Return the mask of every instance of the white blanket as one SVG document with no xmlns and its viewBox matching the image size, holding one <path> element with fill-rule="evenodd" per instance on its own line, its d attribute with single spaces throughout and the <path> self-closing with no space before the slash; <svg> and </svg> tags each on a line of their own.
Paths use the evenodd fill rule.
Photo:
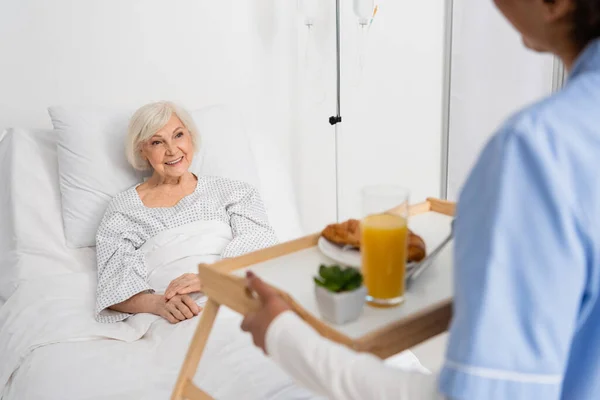
<svg viewBox="0 0 600 400">
<path fill-rule="evenodd" d="M 96 281 L 96 271 L 73 273 L 24 282 L 0 310 L 0 392 L 4 398 L 128 398 L 160 399 L 167 398 L 174 383 L 199 317 L 173 325 L 159 317 L 148 314 L 137 314 L 122 322 L 107 324 L 97 322 L 93 316 Z M 291 397 L 306 398 L 311 394 L 294 386 L 286 375 L 252 345 L 250 337 L 239 330 L 240 317 L 227 310 L 221 310 L 197 376 L 199 385 L 218 398 L 265 398 L 288 391 Z M 230 228 L 225 224 L 213 221 L 188 225 L 159 234 L 144 245 L 150 285 L 160 292 L 164 291 L 171 280 L 184 273 L 197 271 L 197 264 L 214 262 L 231 238 Z M 55 393 L 35 392 L 43 389 L 29 378 L 28 384 L 13 382 L 7 386 L 11 377 L 35 350 L 54 344 L 64 344 L 85 341 L 90 342 L 77 345 L 95 349 L 97 356 L 105 349 L 104 359 L 108 353 L 113 364 L 101 372 L 104 377 L 103 387 L 124 380 L 129 386 L 124 396 L 122 386 L 117 391 L 123 397 L 93 392 L 93 384 L 87 384 L 92 391 L 84 395 L 85 388 L 69 397 L 68 393 L 78 384 L 68 377 L 75 371 L 70 371 L 57 382 L 51 382 Z M 80 349 L 78 353 L 63 354 L 55 361 L 58 367 L 63 357 L 71 357 L 71 364 L 78 365 L 72 357 L 78 357 L 87 364 L 85 350 Z M 52 375 L 52 370 L 43 372 Z M 233 378 L 236 384 L 230 385 Z"/>
<path fill-rule="evenodd" d="M 171 281 L 181 275 L 188 272 L 198 273 L 197 265 L 201 263 L 208 264 L 218 261 L 223 250 L 232 239 L 232 234 L 230 226 L 220 221 L 198 221 L 162 232 L 147 241 L 141 249 L 145 254 L 146 265 L 148 272 L 148 281 L 151 287 L 158 293 L 163 293 Z"/>
</svg>

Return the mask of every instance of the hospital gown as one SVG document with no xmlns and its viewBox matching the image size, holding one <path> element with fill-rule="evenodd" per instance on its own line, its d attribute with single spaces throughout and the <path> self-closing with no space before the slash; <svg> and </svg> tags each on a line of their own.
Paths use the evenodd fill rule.
<svg viewBox="0 0 600 400">
<path fill-rule="evenodd" d="M 126 318 L 131 314 L 108 311 L 108 307 L 122 302 L 139 293 L 153 290 L 148 283 L 144 255 L 140 249 L 145 242 L 162 231 L 198 221 L 218 220 L 231 225 L 233 239 L 225 248 L 221 254 L 222 258 L 234 257 L 276 244 L 277 240 L 274 232 L 270 225 L 261 199 L 256 189 L 245 183 L 217 177 L 199 177 L 195 190 L 172 207 L 149 208 L 144 206 L 134 186 L 119 194 L 110 202 L 96 235 L 98 274 L 96 317 L 99 322 L 117 322 Z"/>
</svg>

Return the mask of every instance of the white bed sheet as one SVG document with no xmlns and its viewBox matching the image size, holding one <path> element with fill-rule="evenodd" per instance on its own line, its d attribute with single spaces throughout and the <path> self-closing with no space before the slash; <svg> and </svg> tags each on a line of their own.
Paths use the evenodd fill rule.
<svg viewBox="0 0 600 400">
<path fill-rule="evenodd" d="M 99 323 L 94 318 L 96 274 L 88 263 L 89 270 L 30 279 L 21 283 L 0 311 L 0 389 L 4 399 L 80 399 L 85 398 L 168 399 L 198 321 L 198 317 L 174 325 L 153 314 L 138 314 L 118 323 Z M 197 376 L 199 385 L 218 399 L 313 398 L 309 392 L 293 385 L 292 381 L 252 344 L 250 336 L 240 331 L 241 317 L 225 308 L 219 313 Z M 174 277 L 195 270 L 198 263 L 214 262 L 214 255 L 223 245 L 229 227 L 220 221 L 191 224 L 162 232 L 143 247 L 150 274 L 150 284 L 161 292 Z M 194 295 L 200 305 L 207 298 Z M 32 261 L 25 257 L 20 262 L 27 263 Z M 71 263 L 80 264 L 80 260 L 72 259 Z M 69 270 L 79 269 L 68 265 Z"/>
<path fill-rule="evenodd" d="M 14 374 L 4 394 L 3 400 L 31 399 L 46 400 L 76 400 L 132 399 L 165 400 L 169 398 L 187 348 L 184 344 L 190 340 L 193 328 L 185 325 L 195 325 L 196 318 L 170 329 L 154 329 L 145 337 L 133 343 L 105 340 L 53 344 L 36 349 Z M 292 400 L 321 398 L 297 386 L 256 348 L 252 346 L 250 336 L 242 334 L 239 330 L 240 317 L 226 309 L 222 309 L 197 371 L 195 383 L 218 399 L 277 399 Z M 391 364 L 403 369 L 421 369 L 420 365 L 412 353 L 406 352 L 392 358 Z"/>
<path fill-rule="evenodd" d="M 42 400 L 127 399 L 165 399 L 169 398 L 198 319 L 198 317 L 173 326 L 161 320 L 154 324 L 149 332 L 142 339 L 129 343 L 105 339 L 92 341 L 53 344 L 36 349 L 13 375 L 5 392 L 4 400 L 38 399 Z M 195 382 L 202 388 L 218 399 L 312 399 L 317 397 L 299 387 L 253 345 L 250 337 L 239 330 L 240 317 L 227 309 L 222 309 L 219 314 L 196 375 Z"/>
</svg>

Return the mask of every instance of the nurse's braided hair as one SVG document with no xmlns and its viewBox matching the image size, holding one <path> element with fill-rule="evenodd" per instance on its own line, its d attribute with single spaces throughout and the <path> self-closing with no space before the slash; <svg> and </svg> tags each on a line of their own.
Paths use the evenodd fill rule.
<svg viewBox="0 0 600 400">
<path fill-rule="evenodd" d="M 573 31 L 574 38 L 577 44 L 584 48 L 590 41 L 600 37 L 600 0 L 574 0 L 575 6 L 575 10 L 573 16 L 574 20 Z"/>
</svg>

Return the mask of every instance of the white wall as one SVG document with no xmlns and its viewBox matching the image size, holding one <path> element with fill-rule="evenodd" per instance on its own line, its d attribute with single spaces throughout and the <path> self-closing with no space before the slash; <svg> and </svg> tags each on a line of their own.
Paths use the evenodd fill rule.
<svg viewBox="0 0 600 400">
<path fill-rule="evenodd" d="M 305 231 L 318 231 L 336 218 L 334 130 L 327 121 L 335 112 L 335 1 L 317 1 L 320 11 L 314 28 L 309 34 L 294 0 L 114 0 L 92 1 L 70 0 L 23 0 L 0 2 L 0 127 L 51 127 L 45 107 L 60 104 L 92 104 L 135 107 L 151 100 L 170 99 L 192 108 L 215 103 L 231 103 L 241 111 L 250 134 L 266 136 L 278 150 L 292 174 Z M 439 194 L 440 168 L 442 45 L 443 41 L 442 2 L 379 0 L 380 10 L 365 40 L 364 70 L 359 75 L 357 27 L 350 0 L 343 0 L 343 126 L 338 144 L 340 179 L 340 218 L 360 215 L 359 190 L 363 185 L 383 180 L 409 186 L 414 201 Z"/>
<path fill-rule="evenodd" d="M 524 48 L 519 35 L 497 10 L 492 1 L 470 0 L 454 0 L 451 94 L 448 177 L 448 198 L 455 201 L 471 168 L 483 146 L 506 118 L 520 108 L 537 100 L 551 92 L 552 86 L 553 61 L 551 56 L 536 54 Z"/>
<path fill-rule="evenodd" d="M 179 102 L 191 109 L 212 103 L 226 103 L 234 105 L 242 112 L 246 126 L 252 135 L 263 135 L 276 145 L 291 170 L 290 144 L 293 130 L 294 102 L 296 86 L 296 8 L 294 2 L 271 0 L 223 0 L 213 1 L 191 0 L 114 0 L 92 1 L 68 0 L 21 0 L 0 2 L 0 129 L 7 127 L 51 127 L 45 108 L 50 105 L 77 103 L 135 107 L 152 100 L 169 99 Z"/>
</svg>

